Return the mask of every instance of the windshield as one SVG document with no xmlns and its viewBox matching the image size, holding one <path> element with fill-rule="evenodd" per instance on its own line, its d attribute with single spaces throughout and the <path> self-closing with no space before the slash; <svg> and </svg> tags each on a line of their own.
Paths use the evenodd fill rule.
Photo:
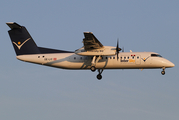
<svg viewBox="0 0 179 120">
<path fill-rule="evenodd" d="M 161 55 L 157 54 L 151 54 L 151 57 L 163 57 Z"/>
</svg>

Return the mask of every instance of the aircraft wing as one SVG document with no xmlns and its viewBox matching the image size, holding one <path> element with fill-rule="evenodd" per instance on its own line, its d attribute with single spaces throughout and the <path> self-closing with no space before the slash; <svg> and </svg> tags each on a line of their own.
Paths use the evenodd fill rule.
<svg viewBox="0 0 179 120">
<path fill-rule="evenodd" d="M 103 46 L 93 34 L 92 32 L 84 32 L 84 36 L 85 38 L 83 40 L 84 48 L 86 51 L 90 51 L 91 50 L 103 48 Z"/>
</svg>

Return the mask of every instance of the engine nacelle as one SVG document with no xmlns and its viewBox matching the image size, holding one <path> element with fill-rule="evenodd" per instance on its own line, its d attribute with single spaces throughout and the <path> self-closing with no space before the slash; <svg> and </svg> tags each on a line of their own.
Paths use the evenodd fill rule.
<svg viewBox="0 0 179 120">
<path fill-rule="evenodd" d="M 90 50 L 86 51 L 83 46 L 82 48 L 81 48 L 75 51 L 75 54 L 83 56 L 109 56 L 116 55 L 116 48 L 115 47 L 107 46 L 102 47 L 104 48 Z"/>
</svg>

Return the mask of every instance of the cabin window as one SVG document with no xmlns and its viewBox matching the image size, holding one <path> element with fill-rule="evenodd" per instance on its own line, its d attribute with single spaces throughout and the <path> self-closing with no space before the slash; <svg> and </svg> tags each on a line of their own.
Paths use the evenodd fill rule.
<svg viewBox="0 0 179 120">
<path fill-rule="evenodd" d="M 115 57 L 112 58 L 115 59 Z"/>
<path fill-rule="evenodd" d="M 122 57 L 121 58 L 122 60 Z"/>
<path fill-rule="evenodd" d="M 131 58 L 134 59 L 134 56 Z"/>
<path fill-rule="evenodd" d="M 76 57 L 73 58 L 76 59 Z"/>
<path fill-rule="evenodd" d="M 82 60 L 82 57 L 79 58 Z"/>
<path fill-rule="evenodd" d="M 109 58 L 112 59 L 112 57 Z"/>
<path fill-rule="evenodd" d="M 129 57 L 128 58 L 129 60 Z"/>
<path fill-rule="evenodd" d="M 108 59 L 108 57 L 105 58 Z"/>
<path fill-rule="evenodd" d="M 126 59 L 126 57 L 123 58 Z"/>
<path fill-rule="evenodd" d="M 137 56 L 137 59 L 139 59 L 139 56 Z"/>
<path fill-rule="evenodd" d="M 40 56 L 37 57 L 40 58 Z"/>
</svg>

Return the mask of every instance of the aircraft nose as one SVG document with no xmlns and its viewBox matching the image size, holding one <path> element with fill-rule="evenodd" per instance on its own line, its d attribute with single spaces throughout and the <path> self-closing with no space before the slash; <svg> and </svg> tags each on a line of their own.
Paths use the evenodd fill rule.
<svg viewBox="0 0 179 120">
<path fill-rule="evenodd" d="M 162 65 L 164 67 L 168 68 L 176 66 L 174 64 L 168 60 L 164 58 L 160 59 L 160 63 L 159 61 L 160 65 Z"/>
<path fill-rule="evenodd" d="M 166 64 L 166 67 L 174 67 L 175 66 L 172 62 L 168 61 Z"/>
<path fill-rule="evenodd" d="M 170 67 L 174 67 L 175 65 L 175 63 L 174 65 L 171 61 L 170 63 Z"/>
</svg>

